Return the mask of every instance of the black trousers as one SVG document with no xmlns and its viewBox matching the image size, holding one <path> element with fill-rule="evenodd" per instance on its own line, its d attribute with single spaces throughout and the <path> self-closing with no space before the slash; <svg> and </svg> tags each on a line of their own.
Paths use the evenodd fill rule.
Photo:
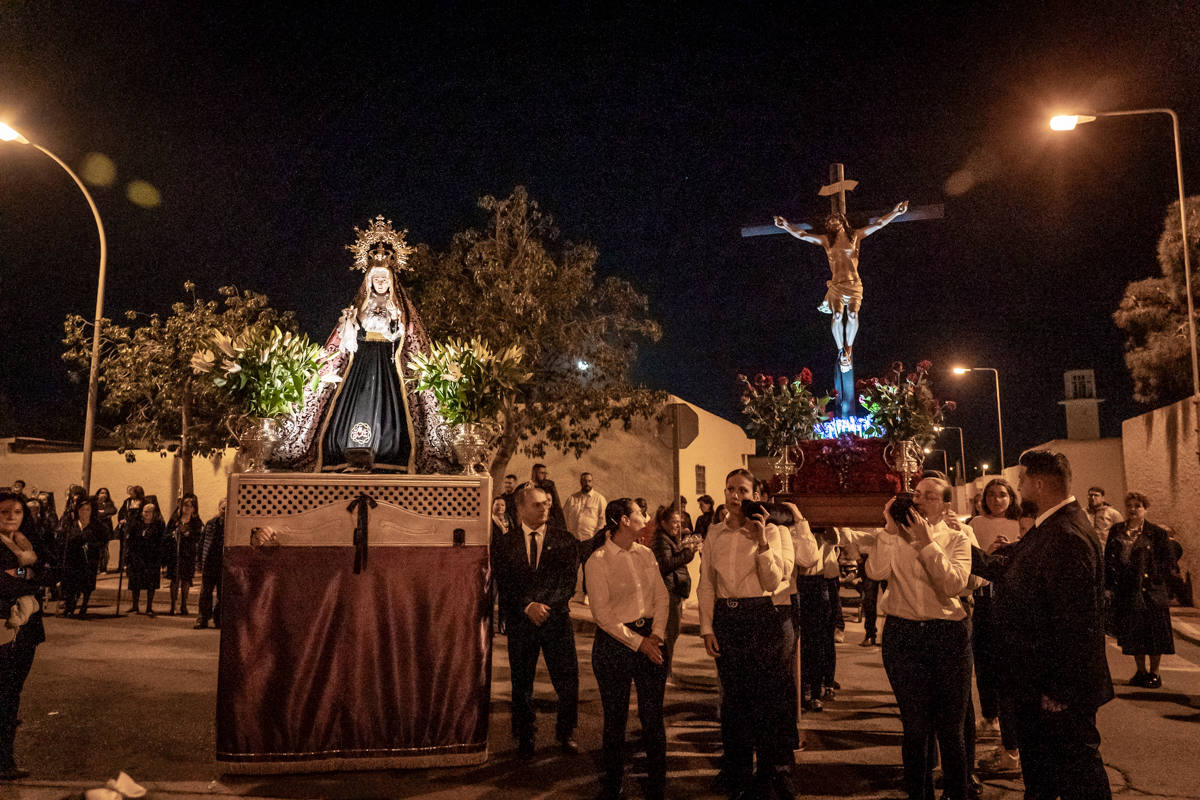
<svg viewBox="0 0 1200 800">
<path fill-rule="evenodd" d="M 961 620 L 914 621 L 892 616 L 885 621 L 882 649 L 883 663 L 898 704 L 903 729 L 902 750 L 905 789 L 910 800 L 934 800 L 932 740 L 936 736 L 941 755 L 945 797 L 951 800 L 964 800 L 967 790 L 967 765 L 963 729 L 968 703 L 971 660 L 967 624 Z"/>
<path fill-rule="evenodd" d="M 0 647 L 0 771 L 8 770 L 15 767 L 14 743 L 22 689 L 25 681 L 31 669 L 37 645 L 32 635 L 32 627 L 27 623 L 18 633 L 14 641 Z"/>
<path fill-rule="evenodd" d="M 215 576 L 203 575 L 198 599 L 199 619 L 206 623 L 211 620 L 220 625 L 220 580 L 219 575 Z"/>
<path fill-rule="evenodd" d="M 520 741 L 533 739 L 536 732 L 532 695 L 539 652 L 544 656 L 551 681 L 558 698 L 556 732 L 558 740 L 568 738 L 576 729 L 579 681 L 578 664 L 572 625 L 567 609 L 552 610 L 549 618 L 539 627 L 526 617 L 510 619 L 507 626 L 508 648 L 512 686 L 512 729 L 514 737 Z"/>
<path fill-rule="evenodd" d="M 647 761 L 649 798 L 662 797 L 665 790 L 666 764 L 666 740 L 663 711 L 666 676 L 664 665 L 655 664 L 641 652 L 633 651 L 602 630 L 596 629 L 591 660 L 599 689 L 603 712 L 602 758 L 605 795 L 615 797 L 620 794 L 623 780 L 625 739 L 631 684 L 636 685 L 638 709 Z M 651 633 L 651 623 L 634 628 L 642 636 Z"/>
<path fill-rule="evenodd" d="M 794 730 L 787 708 L 790 696 L 787 684 L 791 679 L 787 666 L 788 642 L 793 636 L 790 615 L 777 614 L 770 597 L 735 600 L 717 599 L 714 605 L 713 628 L 720 654 L 715 661 L 723 690 L 721 711 L 724 767 L 733 789 L 750 789 L 756 754 L 760 773 L 772 778 L 775 769 L 790 768 L 792 757 L 791 737 L 787 730 L 789 726 Z"/>
<path fill-rule="evenodd" d="M 1053 800 L 1060 797 L 1064 800 L 1109 800 L 1111 791 L 1099 750 L 1100 736 L 1096 726 L 1094 709 L 1078 710 L 1069 709 L 1054 713 L 1042 711 L 1040 695 L 1029 694 L 1013 698 L 1026 800 Z"/>
<path fill-rule="evenodd" d="M 845 627 L 844 614 L 841 602 L 840 590 L 841 588 L 840 578 L 828 578 L 829 583 L 830 601 L 832 618 L 832 622 L 835 629 L 844 631 Z"/>
<path fill-rule="evenodd" d="M 821 695 L 822 685 L 832 685 L 835 661 L 834 620 L 830 596 L 830 581 L 822 576 L 797 576 L 797 589 L 799 612 L 801 670 L 801 691 L 805 696 L 814 697 Z"/>
<path fill-rule="evenodd" d="M 775 614 L 786 619 L 779 619 L 780 628 L 790 633 L 785 643 L 786 649 L 784 655 L 785 667 L 787 671 L 787 681 L 786 685 L 787 695 L 788 730 L 787 735 L 791 749 L 796 750 L 799 746 L 798 719 L 798 697 L 799 687 L 797 683 L 795 667 L 799 641 L 799 629 L 795 622 L 799 612 L 798 595 L 792 594 L 788 606 L 775 605 Z"/>
<path fill-rule="evenodd" d="M 862 585 L 862 616 L 865 637 L 877 638 L 877 605 L 880 588 L 880 582 L 866 577 L 864 569 L 861 576 Z"/>
</svg>

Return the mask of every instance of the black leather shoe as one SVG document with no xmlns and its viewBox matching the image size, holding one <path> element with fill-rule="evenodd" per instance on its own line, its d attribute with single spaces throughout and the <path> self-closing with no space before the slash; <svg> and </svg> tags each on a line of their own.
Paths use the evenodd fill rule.
<svg viewBox="0 0 1200 800">
<path fill-rule="evenodd" d="M 811 698 L 804 701 L 801 708 L 805 711 L 814 712 L 819 712 L 823 711 L 823 704 L 819 699 Z"/>
<path fill-rule="evenodd" d="M 207 621 L 200 620 L 196 622 L 193 627 L 194 629 L 198 630 L 203 629 L 207 629 L 209 626 Z"/>
<path fill-rule="evenodd" d="M 876 636 L 865 636 L 858 646 L 863 647 L 870 647 L 876 644 Z"/>
<path fill-rule="evenodd" d="M 1144 687 L 1150 689 L 1162 688 L 1162 678 L 1156 673 L 1148 673 L 1143 684 Z"/>
<path fill-rule="evenodd" d="M 821 700 L 828 702 L 834 700 L 836 696 L 834 687 L 827 687 L 821 696 Z"/>
<path fill-rule="evenodd" d="M 1150 677 L 1149 673 L 1143 672 L 1139 670 L 1128 680 L 1128 685 L 1135 686 L 1145 687 L 1148 679 Z"/>
<path fill-rule="evenodd" d="M 579 751 L 579 747 L 577 742 L 572 735 L 559 740 L 561 751 L 566 754 L 577 754 Z"/>
<path fill-rule="evenodd" d="M 519 741 L 517 751 L 518 758 L 525 760 L 532 759 L 535 753 L 534 741 L 531 739 L 523 739 Z"/>
</svg>

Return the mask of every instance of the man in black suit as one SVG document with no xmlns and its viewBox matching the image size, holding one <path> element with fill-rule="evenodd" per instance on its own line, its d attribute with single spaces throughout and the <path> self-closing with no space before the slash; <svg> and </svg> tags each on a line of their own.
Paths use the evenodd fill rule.
<svg viewBox="0 0 1200 800">
<path fill-rule="evenodd" d="M 578 685 L 578 664 L 568 604 L 574 591 L 579 562 L 577 541 L 563 528 L 548 523 L 552 501 L 545 490 L 528 484 L 516 492 L 518 527 L 502 538 L 493 553 L 493 570 L 499 593 L 499 607 L 507 635 L 512 687 L 512 727 L 520 756 L 527 759 L 534 754 L 535 714 L 532 705 L 532 693 L 539 652 L 543 654 L 558 700 L 556 735 L 563 752 L 572 753 L 579 751 L 573 735 L 577 721 Z"/>
<path fill-rule="evenodd" d="M 998 550 L 990 559 L 977 551 L 973 571 L 996 582 L 993 607 L 1009 670 L 1008 690 L 1014 699 L 1026 798 L 1034 800 L 1111 798 L 1111 791 L 1099 750 L 1100 736 L 1095 724 L 1096 710 L 1114 696 L 1105 650 L 1103 626 L 1103 565 L 1098 535 L 1083 509 L 1069 491 L 1071 472 L 1066 456 L 1048 451 L 1029 451 L 1021 456 L 1020 495 L 1035 504 L 1039 513 L 1035 525 L 1016 545 Z"/>
</svg>

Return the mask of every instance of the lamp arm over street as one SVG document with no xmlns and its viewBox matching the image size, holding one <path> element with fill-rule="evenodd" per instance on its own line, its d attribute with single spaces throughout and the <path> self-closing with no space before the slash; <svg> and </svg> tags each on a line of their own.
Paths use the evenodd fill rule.
<svg viewBox="0 0 1200 800">
<path fill-rule="evenodd" d="M 82 181 L 71 168 L 51 151 L 27 139 L 8 126 L 0 123 L 0 132 L 4 133 L 3 139 L 29 145 L 46 155 L 62 168 L 72 179 L 83 195 L 93 215 L 99 238 L 99 264 L 94 321 L 94 326 L 85 423 L 81 477 L 81 485 L 90 493 L 90 485 L 95 423 L 98 400 L 98 374 L 101 325 L 106 273 L 107 247 L 105 231 L 97 206 Z"/>
</svg>

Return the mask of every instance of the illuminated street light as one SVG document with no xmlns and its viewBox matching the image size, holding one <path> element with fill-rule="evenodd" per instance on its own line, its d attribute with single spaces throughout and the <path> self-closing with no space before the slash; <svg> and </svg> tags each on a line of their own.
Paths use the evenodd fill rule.
<svg viewBox="0 0 1200 800">
<path fill-rule="evenodd" d="M 82 474 L 81 485 L 90 492 L 90 484 L 98 390 L 98 373 L 101 319 L 103 314 L 103 302 L 106 272 L 107 248 L 105 232 L 98 210 L 90 194 L 80 179 L 61 159 L 45 148 L 30 141 L 6 123 L 0 122 L 0 140 L 31 146 L 46 155 L 61 167 L 73 180 L 89 205 L 95 221 L 99 237 L 100 253 L 89 383 L 84 434 Z"/>
<path fill-rule="evenodd" d="M 981 464 L 982 474 L 986 475 L 990 465 L 987 463 L 983 463 Z"/>
<path fill-rule="evenodd" d="M 1067 131 L 1072 130 L 1079 124 L 1083 124 L 1094 121 L 1097 117 L 1088 115 L 1061 115 L 1053 117 L 1050 121 L 1050 128 L 1057 131 Z"/>
<path fill-rule="evenodd" d="M 1005 464 L 1002 419 L 998 370 L 993 368 L 981 367 L 954 367 L 952 371 L 956 375 L 964 375 L 971 372 L 985 371 L 993 373 L 995 380 L 995 387 L 1000 456 L 1000 464 L 999 471 L 1002 476 Z"/>
<path fill-rule="evenodd" d="M 1176 113 L 1170 108 L 1151 108 L 1122 111 L 1093 112 L 1089 115 L 1056 116 L 1051 119 L 1050 128 L 1060 131 L 1072 130 L 1076 125 L 1094 121 L 1098 117 L 1164 114 L 1170 117 L 1172 124 L 1177 184 L 1180 208 L 1180 224 L 1182 237 L 1183 265 L 1187 303 L 1187 316 L 1192 375 L 1193 403 L 1200 403 L 1200 358 L 1198 360 L 1194 304 L 1192 290 L 1186 208 L 1181 155 L 1179 122 Z"/>
</svg>

